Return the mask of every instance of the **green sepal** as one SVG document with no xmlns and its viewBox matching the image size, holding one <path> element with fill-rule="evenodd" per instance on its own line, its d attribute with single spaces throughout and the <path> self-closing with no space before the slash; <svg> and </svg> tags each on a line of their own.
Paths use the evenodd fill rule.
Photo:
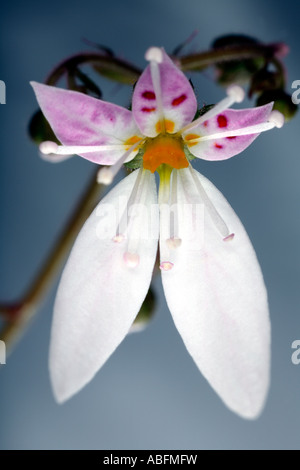
<svg viewBox="0 0 300 470">
<path fill-rule="evenodd" d="M 134 170 L 139 168 L 141 167 L 143 163 L 143 159 L 144 151 L 145 150 L 141 149 L 137 152 L 139 153 L 134 157 L 134 159 L 129 162 L 125 163 L 124 164 L 125 167 L 130 170 Z"/>
</svg>

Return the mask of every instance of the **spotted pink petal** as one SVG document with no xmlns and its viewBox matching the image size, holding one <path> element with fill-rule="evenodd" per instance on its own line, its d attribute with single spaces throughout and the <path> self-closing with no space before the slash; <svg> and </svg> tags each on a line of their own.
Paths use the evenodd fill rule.
<svg viewBox="0 0 300 470">
<path fill-rule="evenodd" d="M 246 127 L 262 123 L 267 120 L 272 110 L 273 102 L 269 104 L 255 108 L 239 110 L 227 110 L 215 116 L 196 127 L 191 129 L 185 133 L 185 139 L 193 138 L 193 136 L 206 136 L 226 131 L 242 129 Z M 189 145 L 189 149 L 192 154 L 199 158 L 207 160 L 225 160 L 241 152 L 253 142 L 259 134 L 253 134 L 241 136 L 234 136 L 234 132 L 232 137 L 227 137 L 203 141 L 196 144 Z"/>
<path fill-rule="evenodd" d="M 184 126 L 192 121 L 197 109 L 197 101 L 193 90 L 188 80 L 185 76 L 175 65 L 163 50 L 163 61 L 159 64 L 161 93 L 164 118 L 174 124 L 173 130 L 171 123 L 168 131 L 172 133 L 178 131 Z M 144 135 L 151 137 L 155 137 L 159 132 L 157 125 L 159 118 L 155 93 L 151 76 L 150 64 L 144 71 L 137 83 L 133 95 L 132 106 L 133 114 L 137 124 Z"/>
<path fill-rule="evenodd" d="M 38 102 L 42 111 L 52 128 L 55 134 L 62 144 L 67 145 L 121 145 L 128 139 L 140 133 L 135 123 L 131 112 L 125 108 L 93 98 L 78 92 L 66 90 L 33 82 L 31 82 Z M 114 164 L 124 153 L 124 148 L 119 148 L 113 150 L 80 154 L 84 158 L 93 162 L 101 164 Z"/>
</svg>

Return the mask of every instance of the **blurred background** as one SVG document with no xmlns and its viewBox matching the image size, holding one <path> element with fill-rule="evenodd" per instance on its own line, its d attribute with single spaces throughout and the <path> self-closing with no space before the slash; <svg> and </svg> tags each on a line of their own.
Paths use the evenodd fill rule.
<svg viewBox="0 0 300 470">
<path fill-rule="evenodd" d="M 5 365 L 0 365 L 0 449 L 287 449 L 300 447 L 300 367 L 291 363 L 291 343 L 300 337 L 300 261 L 299 250 L 300 228 L 299 207 L 300 195 L 299 116 L 281 129 L 264 134 L 241 155 L 228 161 L 214 163 L 199 161 L 194 166 L 214 183 L 223 193 L 244 223 L 258 255 L 268 289 L 272 324 L 272 383 L 266 407 L 261 417 L 253 422 L 244 421 L 227 410 L 199 372 L 186 350 L 174 326 L 163 295 L 160 280 L 156 278 L 155 287 L 158 303 L 154 319 L 144 332 L 128 336 L 91 383 L 79 394 L 61 407 L 54 402 L 48 375 L 48 352 L 51 321 L 56 284 L 33 322 Z M 49 72 L 59 61 L 79 51 L 88 49 L 81 38 L 107 45 L 123 58 L 144 68 L 144 52 L 150 45 L 163 46 L 169 53 L 197 28 L 200 33 L 186 51 L 207 49 L 216 37 L 229 33 L 244 33 L 266 42 L 285 41 L 291 48 L 285 61 L 288 71 L 288 92 L 294 79 L 300 79 L 299 5 L 297 1 L 237 0 L 184 0 L 137 0 L 35 1 L 19 2 L 12 0 L 1 7 L 0 27 L 1 41 L 1 60 L 0 79 L 6 82 L 8 104 L 0 106 L 1 134 L 0 183 L 1 227 L 0 244 L 1 267 L 0 300 L 7 301 L 19 298 L 30 284 L 79 198 L 94 170 L 94 165 L 78 157 L 58 165 L 52 165 L 41 160 L 27 133 L 28 120 L 37 107 L 29 80 L 43 81 Z M 208 73 L 191 75 L 199 103 L 213 103 L 224 97 L 224 91 L 218 87 Z M 130 100 L 131 90 L 99 78 L 104 99 L 127 106 Z"/>
</svg>

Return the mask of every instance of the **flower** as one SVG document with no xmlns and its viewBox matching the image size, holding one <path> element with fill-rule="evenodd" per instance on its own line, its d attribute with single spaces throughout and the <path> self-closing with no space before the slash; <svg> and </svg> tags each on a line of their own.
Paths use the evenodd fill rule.
<svg viewBox="0 0 300 470">
<path fill-rule="evenodd" d="M 203 374 L 228 407 L 243 417 L 254 418 L 261 412 L 268 388 L 270 353 L 270 330 L 266 290 L 256 255 L 241 223 L 224 197 L 207 179 L 192 168 L 190 160 L 196 157 L 214 161 L 230 158 L 245 149 L 261 132 L 283 124 L 281 114 L 271 111 L 273 103 L 254 109 L 228 110 L 233 103 L 243 101 L 243 90 L 236 86 L 229 88 L 225 99 L 195 119 L 197 104 L 194 92 L 188 80 L 161 48 L 150 48 L 145 55 L 149 64 L 136 84 L 133 95 L 132 111 L 82 94 L 36 83 L 32 84 L 41 108 L 62 146 L 47 141 L 41 145 L 41 150 L 48 159 L 60 160 L 74 154 L 108 167 L 100 168 L 99 181 L 109 184 L 125 161 L 139 167 L 108 193 L 85 223 L 76 241 L 62 276 L 55 303 L 50 350 L 50 372 L 55 396 L 59 403 L 65 401 L 87 384 L 128 333 L 147 293 L 151 280 L 160 232 L 160 264 L 164 292 L 176 326 L 190 354 Z M 158 201 L 154 173 L 158 171 L 160 178 Z"/>
</svg>

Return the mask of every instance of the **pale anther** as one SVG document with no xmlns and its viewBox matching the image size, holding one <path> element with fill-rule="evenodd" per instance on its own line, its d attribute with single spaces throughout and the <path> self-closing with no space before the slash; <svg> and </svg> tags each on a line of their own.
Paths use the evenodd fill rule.
<svg viewBox="0 0 300 470">
<path fill-rule="evenodd" d="M 181 246 L 182 241 L 181 238 L 176 237 L 172 237 L 166 240 L 166 242 L 167 246 L 171 249 L 175 249 Z"/>
<path fill-rule="evenodd" d="M 236 234 L 232 233 L 231 234 L 227 236 L 224 238 L 223 237 L 223 241 L 225 241 L 225 242 L 233 240 L 233 239 L 235 235 Z"/>
<path fill-rule="evenodd" d="M 171 262 L 169 261 L 165 261 L 161 263 L 159 267 L 160 267 L 161 270 L 165 271 L 169 271 L 173 268 L 174 264 Z"/>
<path fill-rule="evenodd" d="M 239 103 L 243 101 L 245 96 L 245 94 L 244 89 L 237 85 L 232 85 L 227 88 L 227 95 L 233 98 L 235 102 Z"/>
<path fill-rule="evenodd" d="M 58 146 L 55 142 L 49 141 L 45 141 L 40 144 L 39 149 L 41 153 L 47 155 L 54 154 L 57 152 Z"/>
<path fill-rule="evenodd" d="M 117 243 L 121 243 L 124 239 L 125 238 L 123 234 L 117 234 L 119 235 L 115 235 L 112 239 L 113 242 Z"/>
<path fill-rule="evenodd" d="M 163 61 L 163 56 L 162 51 L 160 48 L 154 47 L 152 47 L 148 49 L 145 54 L 145 59 L 150 62 L 154 61 L 154 62 L 158 63 L 162 63 Z"/>
<path fill-rule="evenodd" d="M 270 115 L 268 121 L 273 123 L 275 127 L 280 128 L 284 125 L 284 117 L 282 113 L 281 113 L 277 110 L 273 110 Z"/>
<path fill-rule="evenodd" d="M 135 253 L 125 252 L 123 258 L 127 267 L 132 268 L 134 268 L 138 266 L 140 259 L 139 255 Z"/>
<path fill-rule="evenodd" d="M 99 170 L 97 176 L 97 182 L 100 184 L 108 185 L 112 183 L 114 176 L 113 172 L 109 169 L 111 168 L 104 167 Z"/>
</svg>

